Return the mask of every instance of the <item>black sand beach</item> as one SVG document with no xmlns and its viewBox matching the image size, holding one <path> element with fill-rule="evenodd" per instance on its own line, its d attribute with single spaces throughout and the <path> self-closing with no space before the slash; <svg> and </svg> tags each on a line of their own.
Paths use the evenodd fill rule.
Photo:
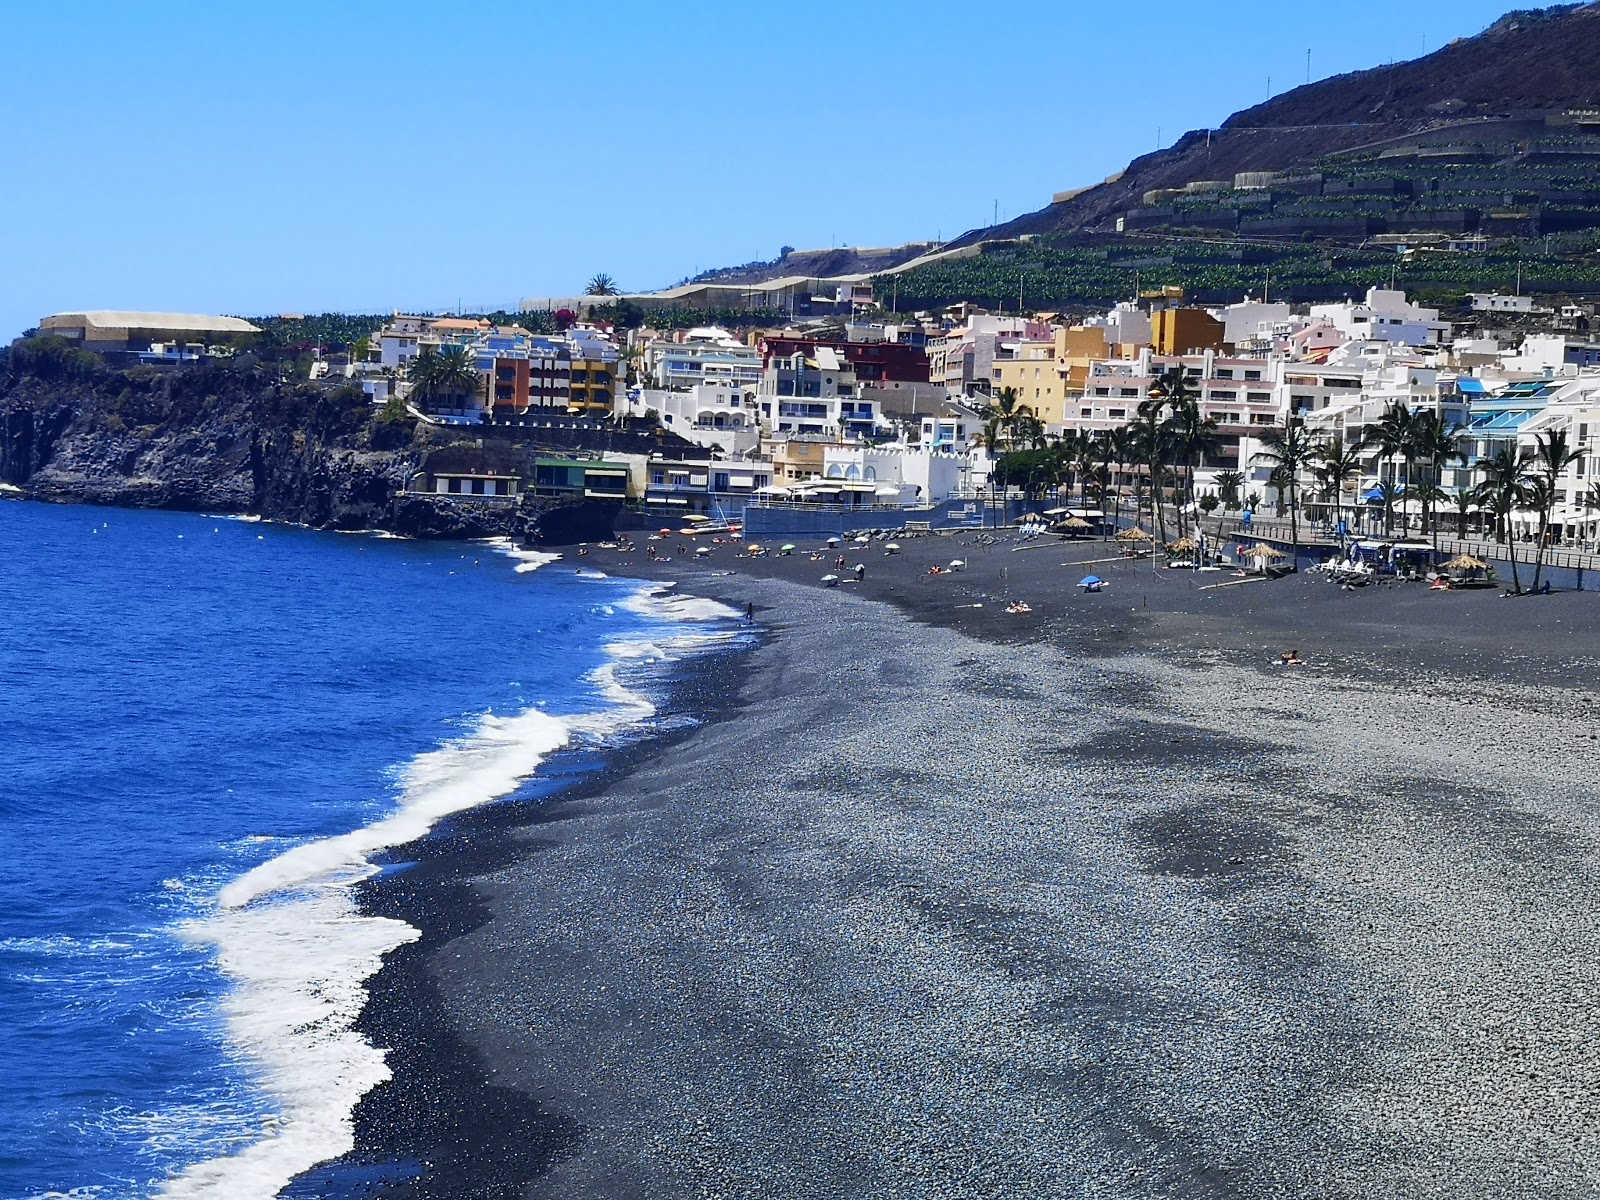
<svg viewBox="0 0 1600 1200">
<path fill-rule="evenodd" d="M 832 556 L 684 561 L 594 550 L 551 567 L 638 575 L 756 609 L 760 647 L 695 663 L 667 689 L 669 707 L 701 721 L 592 763 L 574 755 L 521 799 L 463 816 L 400 856 L 416 864 L 368 884 L 366 904 L 424 929 L 375 979 L 365 1027 L 397 1072 L 357 1112 L 359 1155 L 303 1177 L 288 1194 L 442 1197 L 1592 1196 L 1599 1187 L 1600 1078 L 1592 1035 L 1600 994 L 1593 701 L 1600 601 L 1584 593 L 1506 600 L 1491 592 L 1430 594 L 1416 586 L 1343 593 L 1308 576 L 1199 592 L 1228 576 L 1152 571 L 1147 562 L 1080 563 L 1110 555 L 1101 542 L 1025 549 L 925 537 L 865 552 L 866 580 L 823 590 Z M 1071 586 L 1088 569 L 1110 581 L 1097 596 Z M 1270 665 L 1288 647 L 1310 660 L 1298 669 Z M 927 566 L 960 558 L 967 570 L 934 578 Z"/>
</svg>

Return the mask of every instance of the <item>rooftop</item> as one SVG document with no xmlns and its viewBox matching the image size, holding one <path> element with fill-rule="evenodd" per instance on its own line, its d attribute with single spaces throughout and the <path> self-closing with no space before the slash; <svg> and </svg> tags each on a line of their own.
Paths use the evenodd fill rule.
<svg viewBox="0 0 1600 1200">
<path fill-rule="evenodd" d="M 118 310 L 92 310 L 53 314 L 40 320 L 41 329 L 82 327 L 86 329 L 123 330 L 131 329 L 178 332 L 243 333 L 259 332 L 259 328 L 239 318 L 196 314 Z"/>
</svg>

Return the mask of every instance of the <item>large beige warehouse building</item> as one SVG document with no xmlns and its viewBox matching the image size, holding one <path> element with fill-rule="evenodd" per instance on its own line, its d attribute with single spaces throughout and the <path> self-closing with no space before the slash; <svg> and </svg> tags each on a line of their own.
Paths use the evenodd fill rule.
<svg viewBox="0 0 1600 1200">
<path fill-rule="evenodd" d="M 147 349 L 152 342 L 227 342 L 240 335 L 259 332 L 259 328 L 239 318 L 195 314 L 99 310 L 53 314 L 40 319 L 39 332 L 78 341 L 89 350 L 108 352 Z"/>
</svg>

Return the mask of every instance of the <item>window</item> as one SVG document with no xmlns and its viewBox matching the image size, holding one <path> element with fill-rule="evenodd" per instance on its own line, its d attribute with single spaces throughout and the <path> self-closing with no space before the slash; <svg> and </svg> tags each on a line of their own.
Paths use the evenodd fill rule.
<svg viewBox="0 0 1600 1200">
<path fill-rule="evenodd" d="M 1126 387 L 1118 389 L 1118 396 L 1125 398 L 1131 398 L 1136 397 L 1140 394 L 1137 388 L 1127 388 Z"/>
<path fill-rule="evenodd" d="M 1226 368 L 1217 368 L 1214 373 L 1214 378 L 1225 380 L 1230 380 L 1234 377 L 1232 369 Z"/>
<path fill-rule="evenodd" d="M 1113 408 L 1108 410 L 1107 414 L 1110 419 L 1120 420 L 1126 418 L 1126 409 L 1117 408 Z"/>
<path fill-rule="evenodd" d="M 1092 409 L 1087 407 L 1080 409 L 1082 418 L 1088 418 L 1092 417 Z"/>
<path fill-rule="evenodd" d="M 1244 379 L 1247 381 L 1260 381 L 1262 377 L 1260 370 L 1246 370 L 1244 373 Z"/>
<path fill-rule="evenodd" d="M 1237 392 L 1230 390 L 1213 390 L 1210 394 L 1210 399 L 1220 402 L 1232 402 L 1237 400 Z"/>
<path fill-rule="evenodd" d="M 1270 403 L 1272 394 L 1260 392 L 1248 392 L 1246 397 L 1248 402 L 1253 403 Z"/>
<path fill-rule="evenodd" d="M 1102 397 L 1109 397 L 1111 393 L 1109 388 L 1103 387 L 1097 387 L 1094 391 L 1094 395 Z"/>
</svg>

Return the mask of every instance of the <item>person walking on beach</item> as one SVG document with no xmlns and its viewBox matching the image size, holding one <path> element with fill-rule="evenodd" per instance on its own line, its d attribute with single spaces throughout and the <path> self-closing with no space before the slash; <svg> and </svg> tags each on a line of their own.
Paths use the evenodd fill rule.
<svg viewBox="0 0 1600 1200">
<path fill-rule="evenodd" d="M 754 609 L 753 602 L 747 602 L 745 616 L 746 624 L 753 623 L 754 613 Z"/>
<path fill-rule="evenodd" d="M 858 563 L 855 568 L 855 572 L 856 580 L 859 582 L 864 580 L 865 572 L 865 568 L 864 563 Z"/>
</svg>

